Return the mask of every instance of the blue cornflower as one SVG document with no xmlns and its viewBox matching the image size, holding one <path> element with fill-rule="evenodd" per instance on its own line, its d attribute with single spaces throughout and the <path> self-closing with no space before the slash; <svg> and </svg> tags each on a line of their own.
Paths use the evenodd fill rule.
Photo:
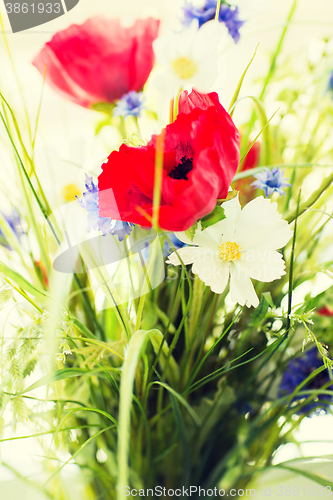
<svg viewBox="0 0 333 500">
<path fill-rule="evenodd" d="M 281 189 L 292 185 L 286 181 L 290 180 L 284 177 L 284 170 L 281 170 L 277 167 L 275 167 L 271 170 L 267 168 L 263 171 L 253 176 L 258 180 L 250 184 L 254 187 L 264 190 L 265 196 L 267 197 L 271 195 L 275 192 L 279 193 L 280 196 L 285 195 L 285 192 Z"/>
<path fill-rule="evenodd" d="M 144 103 L 145 99 L 143 93 L 143 92 L 130 91 L 130 92 L 124 95 L 117 103 L 113 111 L 113 116 L 117 117 L 122 116 L 122 117 L 133 116 L 138 117 L 141 113 L 144 108 Z"/>
<path fill-rule="evenodd" d="M 22 228 L 18 211 L 15 209 L 13 209 L 12 213 L 7 215 L 8 214 L 1 213 L 3 217 L 17 238 L 19 241 L 24 232 Z M 0 244 L 9 250 L 12 250 L 3 231 L 0 226 Z"/>
<path fill-rule="evenodd" d="M 199 24 L 199 28 L 207 22 L 215 18 L 217 4 L 217 0 L 205 0 L 203 7 L 197 7 L 187 1 L 183 9 L 184 14 L 183 23 L 186 27 L 191 24 L 193 20 L 197 20 Z M 223 2 L 220 7 L 219 16 L 219 21 L 224 23 L 235 43 L 239 42 L 240 36 L 239 30 L 245 21 L 241 21 L 239 18 L 239 11 L 237 6 L 231 6 Z"/>
<path fill-rule="evenodd" d="M 118 221 L 116 221 L 114 226 L 112 230 L 112 234 L 118 236 L 119 241 L 123 241 L 126 237 L 127 236 L 131 234 L 134 224 L 126 222 Z"/>
<path fill-rule="evenodd" d="M 94 184 L 93 179 L 86 174 L 85 185 L 87 191 L 83 193 L 83 197 L 80 199 L 77 197 L 80 206 L 87 211 L 88 231 L 96 229 L 102 232 L 103 237 L 108 233 L 118 236 L 119 241 L 123 241 L 125 237 L 131 233 L 133 224 L 126 222 L 118 221 L 114 221 L 110 218 L 100 216 L 99 212 L 98 195 L 98 187 Z"/>
<path fill-rule="evenodd" d="M 322 357 L 319 354 L 316 346 L 306 352 L 300 357 L 290 361 L 282 377 L 277 396 L 282 397 L 293 393 L 296 388 L 315 370 L 323 365 Z M 318 407 L 318 401 L 313 401 L 297 410 L 296 411 L 300 414 L 305 414 L 312 411 L 317 411 L 324 410 L 326 413 L 329 406 L 328 400 L 332 398 L 324 394 L 319 394 L 315 397 L 322 403 L 320 407 Z M 327 370 L 324 370 L 311 380 L 307 385 L 302 388 L 303 391 L 320 389 L 324 385 L 330 380 L 329 374 Z M 296 395 L 292 402 L 306 398 L 306 396 L 300 396 Z M 333 388 L 331 385 L 329 389 Z"/>
<path fill-rule="evenodd" d="M 178 239 L 174 232 L 170 232 L 172 233 L 166 233 L 172 244 L 171 246 L 169 242 L 169 241 L 165 239 L 164 240 L 163 247 L 162 252 L 163 250 L 163 256 L 165 257 L 169 255 L 170 253 L 175 251 L 186 246 L 187 246 L 187 244 Z"/>
</svg>

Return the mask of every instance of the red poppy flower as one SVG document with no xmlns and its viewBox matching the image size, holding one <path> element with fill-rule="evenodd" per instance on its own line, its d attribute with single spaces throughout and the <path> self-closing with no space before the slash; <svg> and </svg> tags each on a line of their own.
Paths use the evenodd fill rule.
<svg viewBox="0 0 333 500">
<path fill-rule="evenodd" d="M 246 156 L 242 165 L 241 171 L 245 171 L 254 168 L 258 166 L 260 157 L 260 153 L 261 147 L 259 142 L 255 142 L 251 148 Z"/>
<path fill-rule="evenodd" d="M 249 151 L 244 160 L 240 168 L 240 172 L 244 172 L 247 170 L 257 167 L 259 163 L 260 157 L 261 146 L 259 142 L 255 142 Z M 253 178 L 244 178 L 236 182 L 235 189 L 240 192 L 240 200 L 245 204 L 249 202 L 252 198 L 253 193 L 253 189 L 251 185 Z"/>
<path fill-rule="evenodd" d="M 142 89 L 153 67 L 154 57 L 152 42 L 157 36 L 159 21 L 151 18 L 144 20 L 137 20 L 132 27 L 122 27 L 119 20 L 96 17 L 90 19 L 81 25 L 72 25 L 68 29 L 58 32 L 34 59 L 33 63 L 43 76 L 46 66 L 46 81 L 65 96 L 76 103 L 86 107 L 99 102 L 113 102 L 132 90 L 138 91 Z"/>
<path fill-rule="evenodd" d="M 219 199 L 226 198 L 229 186 L 237 170 L 239 160 L 240 136 L 230 116 L 220 104 L 216 93 L 202 94 L 194 90 L 188 95 L 187 90 L 181 93 L 179 101 L 179 113 L 175 121 L 166 127 L 162 133 L 164 137 L 164 151 L 163 174 L 159 215 L 159 226 L 164 230 L 180 231 L 188 229 L 199 219 L 211 212 Z M 130 147 L 124 144 L 118 150 L 111 153 L 98 180 L 100 216 L 104 217 L 119 218 L 120 213 L 121 220 L 145 226 L 151 226 L 149 218 L 152 218 L 155 166 L 156 144 L 161 137 L 154 136 L 145 147 Z"/>
<path fill-rule="evenodd" d="M 317 310 L 317 313 L 320 315 L 325 316 L 329 316 L 329 317 L 333 316 L 333 310 L 331 310 L 326 306 L 323 307 Z"/>
</svg>

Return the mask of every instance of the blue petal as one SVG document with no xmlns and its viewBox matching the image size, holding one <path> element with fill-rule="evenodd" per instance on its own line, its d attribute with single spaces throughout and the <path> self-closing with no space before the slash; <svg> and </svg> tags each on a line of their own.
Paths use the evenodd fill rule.
<svg viewBox="0 0 333 500">
<path fill-rule="evenodd" d="M 86 175 L 85 186 L 87 191 L 83 193 L 83 197 L 81 199 L 77 198 L 81 208 L 85 209 L 87 214 L 88 232 L 95 230 L 99 230 L 102 234 L 104 236 L 109 233 L 118 237 L 119 241 L 123 241 L 125 237 L 131 233 L 133 224 L 120 221 L 114 221 L 110 218 L 100 216 L 99 211 L 98 186 L 94 184 L 92 177 Z"/>
<path fill-rule="evenodd" d="M 125 117 L 129 116 L 133 116 L 137 117 L 140 116 L 141 112 L 144 108 L 144 103 L 145 99 L 142 92 L 131 91 L 124 95 L 117 103 L 113 111 L 113 116 L 117 117 L 121 116 Z"/>
<path fill-rule="evenodd" d="M 264 191 L 266 197 L 271 196 L 276 191 L 280 196 L 285 195 L 285 193 L 282 188 L 289 187 L 290 185 L 287 178 L 284 178 L 284 171 L 282 171 L 277 167 L 275 167 L 271 170 L 267 168 L 264 171 L 260 172 L 254 176 L 257 180 L 251 184 L 254 187 L 260 189 Z"/>
<path fill-rule="evenodd" d="M 215 18 L 217 2 L 217 0 L 206 0 L 204 6 L 201 8 L 197 7 L 187 1 L 183 8 L 183 23 L 186 27 L 191 24 L 193 20 L 197 20 L 199 24 L 199 28 L 207 22 Z M 224 23 L 228 30 L 229 34 L 233 39 L 236 44 L 240 40 L 240 35 L 239 30 L 245 21 L 240 20 L 238 7 L 229 5 L 223 2 L 220 7 L 219 16 L 219 21 Z"/>
<path fill-rule="evenodd" d="M 318 353 L 318 348 L 315 346 L 300 357 L 290 361 L 282 377 L 278 392 L 279 398 L 293 393 L 298 386 L 307 379 L 308 376 L 315 370 L 323 365 L 322 357 Z M 302 390 L 314 390 L 319 389 L 330 380 L 328 371 L 324 370 L 311 380 Z M 296 409 L 297 414 L 305 414 L 318 409 L 318 403 L 314 402 L 311 402 L 301 408 Z M 328 405 L 327 400 L 333 400 L 326 395 L 317 394 L 317 398 L 321 403 L 320 408 L 327 412 Z M 295 396 L 292 402 L 296 402 L 305 397 L 303 396 Z"/>
</svg>

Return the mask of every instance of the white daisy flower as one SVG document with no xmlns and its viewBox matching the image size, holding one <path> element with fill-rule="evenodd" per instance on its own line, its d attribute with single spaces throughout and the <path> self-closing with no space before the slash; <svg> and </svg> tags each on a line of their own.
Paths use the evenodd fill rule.
<svg viewBox="0 0 333 500">
<path fill-rule="evenodd" d="M 154 50 L 156 58 L 156 62 L 160 65 L 160 70 L 158 70 L 152 80 L 153 85 L 165 94 L 171 97 L 175 96 L 181 89 L 190 89 L 193 87 L 202 92 L 208 92 L 217 77 L 218 69 L 217 65 L 218 59 L 218 45 L 225 33 L 221 24 L 213 20 L 206 23 L 199 29 L 198 23 L 193 22 L 190 27 L 186 28 L 179 33 L 174 33 L 159 37 L 154 42 Z"/>
<path fill-rule="evenodd" d="M 290 239 L 293 233 L 289 225 L 278 212 L 276 203 L 262 197 L 257 197 L 242 209 L 237 197 L 222 204 L 227 218 L 203 230 L 199 227 L 196 232 L 192 243 L 184 232 L 175 233 L 178 238 L 189 245 L 197 245 L 182 248 L 171 254 L 166 262 L 175 265 L 181 265 L 180 257 L 185 265 L 192 264 L 192 272 L 197 275 L 215 293 L 220 294 L 226 289 L 230 275 L 230 292 L 231 300 L 248 307 L 257 307 L 259 303 L 251 278 L 263 282 L 270 282 L 280 278 L 285 274 L 285 263 L 281 254 L 276 250 L 285 246 Z"/>
</svg>

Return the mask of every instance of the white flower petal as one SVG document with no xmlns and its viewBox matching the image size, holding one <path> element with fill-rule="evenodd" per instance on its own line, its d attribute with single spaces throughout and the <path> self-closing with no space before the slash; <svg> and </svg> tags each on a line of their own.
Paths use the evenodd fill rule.
<svg viewBox="0 0 333 500">
<path fill-rule="evenodd" d="M 212 65 L 207 71 L 201 69 L 187 82 L 191 81 L 191 86 L 197 88 L 195 89 L 203 93 L 209 93 L 218 76 L 217 68 Z"/>
<path fill-rule="evenodd" d="M 156 61 L 158 64 L 165 65 L 169 65 L 174 55 L 175 57 L 174 44 L 174 38 L 169 35 L 165 35 L 157 38 L 153 43 L 153 47 L 155 55 Z"/>
<path fill-rule="evenodd" d="M 283 220 L 281 215 L 277 210 L 277 203 L 273 203 L 269 200 L 262 197 L 258 197 L 247 204 L 243 209 L 240 216 L 235 233 L 235 240 L 241 247 L 245 251 L 258 248 L 262 246 L 275 250 L 283 247 L 290 239 L 293 233 L 287 222 Z"/>
<path fill-rule="evenodd" d="M 180 57 L 183 56 L 187 57 L 191 59 L 195 57 L 195 53 L 193 49 L 195 42 L 196 37 L 197 39 L 199 29 L 197 20 L 194 20 L 191 25 L 181 31 L 177 36 L 178 53 Z"/>
<path fill-rule="evenodd" d="M 193 47 L 193 52 L 200 58 L 204 58 L 211 52 L 215 52 L 215 59 L 217 56 L 217 48 L 220 42 L 223 38 L 225 33 L 223 23 L 213 20 L 204 23 L 198 31 L 198 33 L 194 40 Z"/>
<path fill-rule="evenodd" d="M 286 274 L 285 269 L 285 263 L 282 254 L 274 250 L 266 248 L 251 250 L 243 254 L 239 260 L 235 262 L 235 266 L 251 278 L 263 282 L 271 282 Z"/>
<path fill-rule="evenodd" d="M 182 265 L 181 258 L 185 265 L 191 264 L 198 261 L 203 260 L 207 255 L 207 261 L 211 260 L 213 259 L 211 251 L 204 248 L 198 247 L 184 247 L 176 251 L 178 252 L 173 252 L 168 258 L 167 263 L 175 265 Z"/>
<path fill-rule="evenodd" d="M 192 244 L 199 245 L 200 247 L 204 247 L 209 249 L 213 251 L 214 252 L 218 253 L 218 243 L 214 240 L 216 239 L 212 239 L 211 234 L 210 232 L 206 232 L 206 230 L 202 231 L 199 224 L 199 226 L 195 233 Z"/>
<path fill-rule="evenodd" d="M 175 233 L 182 242 L 195 244 L 199 246 L 180 250 L 181 256 L 186 264 L 193 263 L 192 270 L 194 274 L 198 274 L 201 280 L 216 293 L 222 293 L 227 284 L 230 270 L 231 281 L 230 286 L 231 299 L 242 305 L 257 307 L 260 303 L 250 278 L 265 282 L 269 282 L 282 277 L 285 273 L 285 264 L 281 253 L 275 250 L 285 245 L 292 235 L 292 231 L 287 222 L 283 220 L 277 209 L 277 205 L 261 197 L 251 201 L 242 211 L 237 197 L 223 204 L 226 218 L 202 231 L 199 224 L 192 243 L 184 233 Z M 219 246 L 227 241 L 233 242 L 240 246 L 241 258 L 231 262 L 222 260 L 219 256 Z M 173 253 L 169 258 L 169 262 L 179 266 L 180 261 Z"/>
<path fill-rule="evenodd" d="M 241 306 L 245 305 L 248 307 L 257 307 L 259 304 L 259 300 L 257 296 L 250 278 L 237 267 L 233 263 L 230 267 L 231 274 L 230 281 L 230 292 L 231 300 L 238 302 Z"/>
<path fill-rule="evenodd" d="M 152 80 L 154 86 L 158 89 L 160 84 L 163 89 L 167 86 L 167 96 L 178 93 L 181 88 L 189 88 L 194 87 L 203 92 L 208 92 L 216 79 L 218 70 L 218 66 L 217 61 L 218 57 L 217 44 L 221 37 L 220 24 L 212 21 L 198 29 L 198 22 L 193 22 L 189 27 L 184 29 L 178 34 L 174 33 L 160 37 L 154 41 L 154 50 L 157 63 L 163 67 L 166 79 L 170 80 L 170 76 L 177 81 L 173 83 L 173 87 L 171 90 L 171 84 L 166 85 L 156 79 Z M 188 71 L 188 78 L 186 72 L 186 65 L 183 76 L 181 71 L 177 73 L 173 64 L 178 60 L 183 58 L 194 64 L 194 71 Z"/>
<path fill-rule="evenodd" d="M 222 204 L 226 218 L 216 224 L 217 228 L 223 236 L 221 242 L 235 241 L 234 237 L 235 233 L 241 213 L 241 208 L 238 196 Z"/>
<path fill-rule="evenodd" d="M 216 223 L 203 230 L 201 233 L 205 238 L 208 238 L 216 243 L 216 247 L 218 248 L 220 244 L 222 233 L 218 223 Z"/>
<path fill-rule="evenodd" d="M 176 93 L 180 90 L 181 86 L 178 79 L 174 76 L 173 72 L 164 68 L 165 67 L 160 67 L 153 73 L 150 80 L 151 84 L 165 99 L 169 99 L 173 98 Z"/>
<path fill-rule="evenodd" d="M 188 237 L 185 232 L 175 232 L 175 234 L 179 240 L 187 244 L 192 245 L 198 245 L 204 247 L 209 248 L 217 252 L 221 241 L 222 231 L 218 223 L 215 224 L 203 230 L 201 228 L 200 222 L 199 223 L 192 242 Z"/>
<path fill-rule="evenodd" d="M 229 277 L 229 263 L 223 263 L 215 258 L 215 261 L 210 261 L 206 260 L 203 260 L 195 262 L 192 267 L 192 272 L 198 275 L 201 280 L 208 286 L 209 286 L 213 292 L 218 294 L 222 293 L 225 289 L 227 285 Z"/>
<path fill-rule="evenodd" d="M 216 265 L 214 274 L 213 274 L 211 279 L 207 280 L 206 285 L 210 287 L 213 293 L 222 294 L 228 284 L 230 272 L 230 267 L 229 263 L 224 263 Z"/>
<path fill-rule="evenodd" d="M 193 242 L 187 237 L 185 232 L 183 231 L 179 232 L 176 232 L 174 233 L 178 239 L 184 243 L 189 245 L 193 245 Z"/>
</svg>

